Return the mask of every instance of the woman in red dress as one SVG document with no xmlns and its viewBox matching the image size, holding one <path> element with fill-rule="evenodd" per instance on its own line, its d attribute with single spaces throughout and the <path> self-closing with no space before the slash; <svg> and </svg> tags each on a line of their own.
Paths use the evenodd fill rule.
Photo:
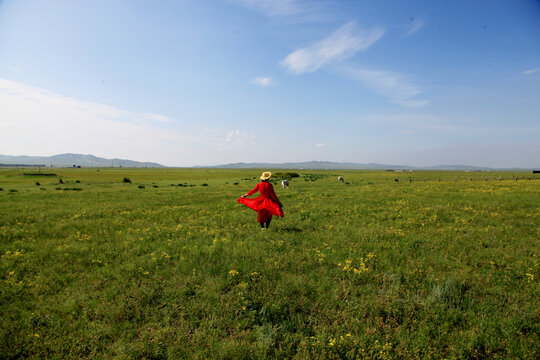
<svg viewBox="0 0 540 360">
<path fill-rule="evenodd" d="M 275 193 L 272 184 L 268 181 L 271 176 L 271 172 L 263 172 L 262 176 L 260 177 L 261 181 L 256 187 L 244 195 L 241 196 L 237 201 L 258 212 L 258 221 L 262 229 L 268 228 L 272 219 L 272 216 L 279 216 L 283 217 L 284 215 L 282 208 L 282 204 Z M 253 199 L 246 198 L 256 192 L 260 192 L 260 196 Z"/>
</svg>

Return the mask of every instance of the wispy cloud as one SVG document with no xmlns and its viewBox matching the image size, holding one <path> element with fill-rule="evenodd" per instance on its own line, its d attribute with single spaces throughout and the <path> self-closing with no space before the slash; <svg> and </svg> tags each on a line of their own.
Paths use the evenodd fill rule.
<svg viewBox="0 0 540 360">
<path fill-rule="evenodd" d="M 267 87 L 273 85 L 274 83 L 273 79 L 271 77 L 267 76 L 261 76 L 254 78 L 252 81 L 253 84 L 263 87 Z"/>
<path fill-rule="evenodd" d="M 336 18 L 333 3 L 326 0 L 228 0 L 231 2 L 255 12 L 271 18 L 279 18 L 279 20 L 294 23 L 327 22 Z"/>
<path fill-rule="evenodd" d="M 419 17 L 413 18 L 415 17 L 411 18 L 411 21 L 407 28 L 406 35 L 409 36 L 414 34 L 424 27 L 426 25 L 426 21 L 421 17 Z"/>
<path fill-rule="evenodd" d="M 538 68 L 535 68 L 523 71 L 522 74 L 526 75 L 530 75 L 539 71 L 540 71 L 540 67 L 536 67 Z"/>
<path fill-rule="evenodd" d="M 165 122 L 173 122 L 173 119 L 164 115 L 149 113 L 140 113 L 120 109 L 116 107 L 99 103 L 82 100 L 71 97 L 66 97 L 44 89 L 34 87 L 8 80 L 0 79 L 0 94 L 6 95 L 16 96 L 19 101 L 24 100 L 30 102 L 35 106 L 40 106 L 44 107 L 65 113 L 78 113 L 119 121 L 138 123 Z"/>
<path fill-rule="evenodd" d="M 412 108 L 417 107 L 421 107 L 427 104 L 428 100 L 419 100 L 414 98 L 422 93 L 417 86 L 410 82 L 405 76 L 390 72 L 385 71 L 361 69 L 348 68 L 344 70 L 349 76 L 363 84 L 364 87 L 378 94 L 387 98 L 390 102 L 400 106 Z"/>
<path fill-rule="evenodd" d="M 257 145 L 255 134 L 249 134 L 240 130 L 236 129 L 229 132 L 226 137 L 216 144 L 215 147 L 218 150 L 229 150 L 241 147 L 245 145 Z"/>
<path fill-rule="evenodd" d="M 176 123 L 170 117 L 160 114 L 129 111 L 112 106 L 65 96 L 43 89 L 0 78 L 0 143 L 0 153 L 23 154 L 37 154 L 42 155 L 69 152 L 91 153 L 102 156 L 125 157 L 139 160 L 160 161 L 159 159 L 173 159 L 174 155 L 183 149 L 186 144 L 196 144 L 207 140 L 199 138 L 197 131 L 181 132 L 175 128 Z"/>
<path fill-rule="evenodd" d="M 307 47 L 299 49 L 291 53 L 279 63 L 289 71 L 298 74 L 309 72 L 313 72 L 322 67 L 331 63 L 342 61 L 353 56 L 358 52 L 367 49 L 380 39 L 384 34 L 384 29 L 379 27 L 371 30 L 363 30 L 359 28 L 355 22 L 349 22 L 344 25 L 327 37 Z"/>
<path fill-rule="evenodd" d="M 262 13 L 268 16 L 288 16 L 297 14 L 303 10 L 298 0 L 233 0 L 233 2 L 257 12 Z"/>
<path fill-rule="evenodd" d="M 141 113 L 142 117 L 153 121 L 160 122 L 168 123 L 173 122 L 173 119 L 167 116 L 158 114 L 148 113 Z"/>
<path fill-rule="evenodd" d="M 322 148 L 320 147 L 324 147 L 327 145 L 324 143 L 318 143 L 317 142 L 316 147 Z"/>
</svg>

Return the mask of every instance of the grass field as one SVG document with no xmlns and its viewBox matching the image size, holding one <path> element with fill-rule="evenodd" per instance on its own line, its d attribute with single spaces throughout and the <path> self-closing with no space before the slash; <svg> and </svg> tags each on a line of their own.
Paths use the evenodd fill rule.
<svg viewBox="0 0 540 360">
<path fill-rule="evenodd" d="M 0 169 L 0 358 L 83 359 L 87 358 L 152 359 L 208 358 L 391 359 L 490 359 L 494 358 L 539 359 L 540 336 L 539 265 L 540 243 L 540 180 L 503 173 L 326 171 L 300 170 L 288 190 L 275 186 L 287 216 L 273 221 L 270 230 L 261 232 L 254 212 L 234 201 L 256 185 L 260 170 L 152 169 L 46 169 L 55 176 L 19 175 L 37 172 L 32 169 Z M 337 183 L 337 175 L 344 176 L 346 183 Z"/>
</svg>

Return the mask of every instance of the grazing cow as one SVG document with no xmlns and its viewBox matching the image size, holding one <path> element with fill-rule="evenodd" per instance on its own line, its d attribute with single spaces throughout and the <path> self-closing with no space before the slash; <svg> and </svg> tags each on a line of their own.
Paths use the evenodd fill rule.
<svg viewBox="0 0 540 360">
<path fill-rule="evenodd" d="M 289 186 L 289 181 L 287 180 L 282 180 L 281 185 L 283 189 L 288 188 Z"/>
<path fill-rule="evenodd" d="M 338 182 L 344 182 L 344 180 L 342 176 L 339 176 L 338 178 Z"/>
</svg>

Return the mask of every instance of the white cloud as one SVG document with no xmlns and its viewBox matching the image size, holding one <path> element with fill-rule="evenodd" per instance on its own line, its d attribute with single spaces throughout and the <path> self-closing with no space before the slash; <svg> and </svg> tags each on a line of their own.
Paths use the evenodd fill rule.
<svg viewBox="0 0 540 360">
<path fill-rule="evenodd" d="M 302 8 L 297 0 L 233 0 L 240 5 L 250 9 L 264 14 L 268 16 L 285 16 L 294 15 L 302 11 Z"/>
<path fill-rule="evenodd" d="M 412 18 L 412 20 L 408 27 L 406 34 L 408 36 L 412 35 L 417 32 L 424 27 L 426 23 L 424 19 L 420 17 L 416 17 L 418 18 Z"/>
<path fill-rule="evenodd" d="M 271 18 L 279 18 L 280 21 L 285 21 L 291 23 L 327 22 L 336 18 L 333 8 L 332 3 L 325 0 L 228 0 L 231 2 L 255 12 Z"/>
<path fill-rule="evenodd" d="M 90 153 L 100 156 L 120 157 L 143 161 L 164 161 L 174 164 L 174 159 L 191 144 L 209 143 L 213 136 L 200 136 L 204 133 L 193 129 L 190 133 L 178 131 L 172 119 L 164 115 L 149 113 L 141 113 L 120 109 L 113 106 L 63 96 L 44 89 L 38 88 L 0 78 L 0 154 L 50 155 L 67 152 Z"/>
<path fill-rule="evenodd" d="M 35 106 L 45 107 L 49 109 L 63 113 L 79 114 L 89 116 L 94 116 L 113 120 L 137 123 L 166 122 L 172 122 L 173 120 L 167 116 L 150 113 L 140 113 L 119 109 L 115 107 L 94 102 L 80 100 L 75 98 L 59 95 L 50 91 L 3 79 L 0 79 L 0 93 L 4 96 L 4 100 L 6 96 L 16 97 L 18 101 L 26 101 L 30 102 Z"/>
<path fill-rule="evenodd" d="M 218 150 L 230 150 L 241 147 L 247 145 L 255 145 L 257 144 L 255 135 L 247 133 L 237 129 L 238 130 L 233 130 L 228 133 L 226 137 L 216 144 L 215 147 Z"/>
<path fill-rule="evenodd" d="M 323 147 L 327 145 L 324 143 L 318 143 L 317 142 L 316 147 Z"/>
<path fill-rule="evenodd" d="M 252 82 L 254 84 L 263 87 L 267 87 L 273 85 L 274 83 L 273 79 L 270 77 L 261 76 L 253 79 Z"/>
<path fill-rule="evenodd" d="M 387 98 L 390 102 L 403 107 L 421 107 L 427 104 L 428 100 L 418 100 L 412 99 L 422 92 L 417 87 L 401 75 L 385 71 L 347 68 L 345 71 L 354 79 L 359 81 L 368 89 Z"/>
<path fill-rule="evenodd" d="M 536 72 L 540 71 L 540 67 L 536 68 L 535 68 L 523 71 L 522 74 L 529 75 L 530 75 Z"/>
<path fill-rule="evenodd" d="M 220 129 L 198 126 L 193 119 L 187 119 L 182 123 L 160 114 L 129 111 L 112 106 L 65 96 L 43 89 L 0 78 L 0 154 L 13 155 L 37 155 L 46 156 L 64 153 L 81 153 L 110 158 L 121 158 L 142 161 L 152 161 L 171 166 L 211 165 L 230 162 L 248 157 L 254 160 L 261 152 L 255 135 L 239 130 L 225 132 Z M 215 149 L 227 151 L 217 153 Z"/>
<path fill-rule="evenodd" d="M 305 48 L 299 49 L 291 53 L 279 63 L 288 70 L 297 74 L 315 71 L 321 67 L 334 62 L 338 62 L 354 56 L 359 51 L 366 50 L 384 35 L 384 28 L 377 28 L 370 30 L 363 30 L 359 29 L 355 22 L 349 22 L 344 25 L 327 37 Z"/>
<path fill-rule="evenodd" d="M 172 120 L 170 117 L 163 115 L 148 113 L 144 113 L 140 115 L 142 116 L 142 117 L 152 121 L 168 123 L 173 122 L 173 118 Z"/>
</svg>

